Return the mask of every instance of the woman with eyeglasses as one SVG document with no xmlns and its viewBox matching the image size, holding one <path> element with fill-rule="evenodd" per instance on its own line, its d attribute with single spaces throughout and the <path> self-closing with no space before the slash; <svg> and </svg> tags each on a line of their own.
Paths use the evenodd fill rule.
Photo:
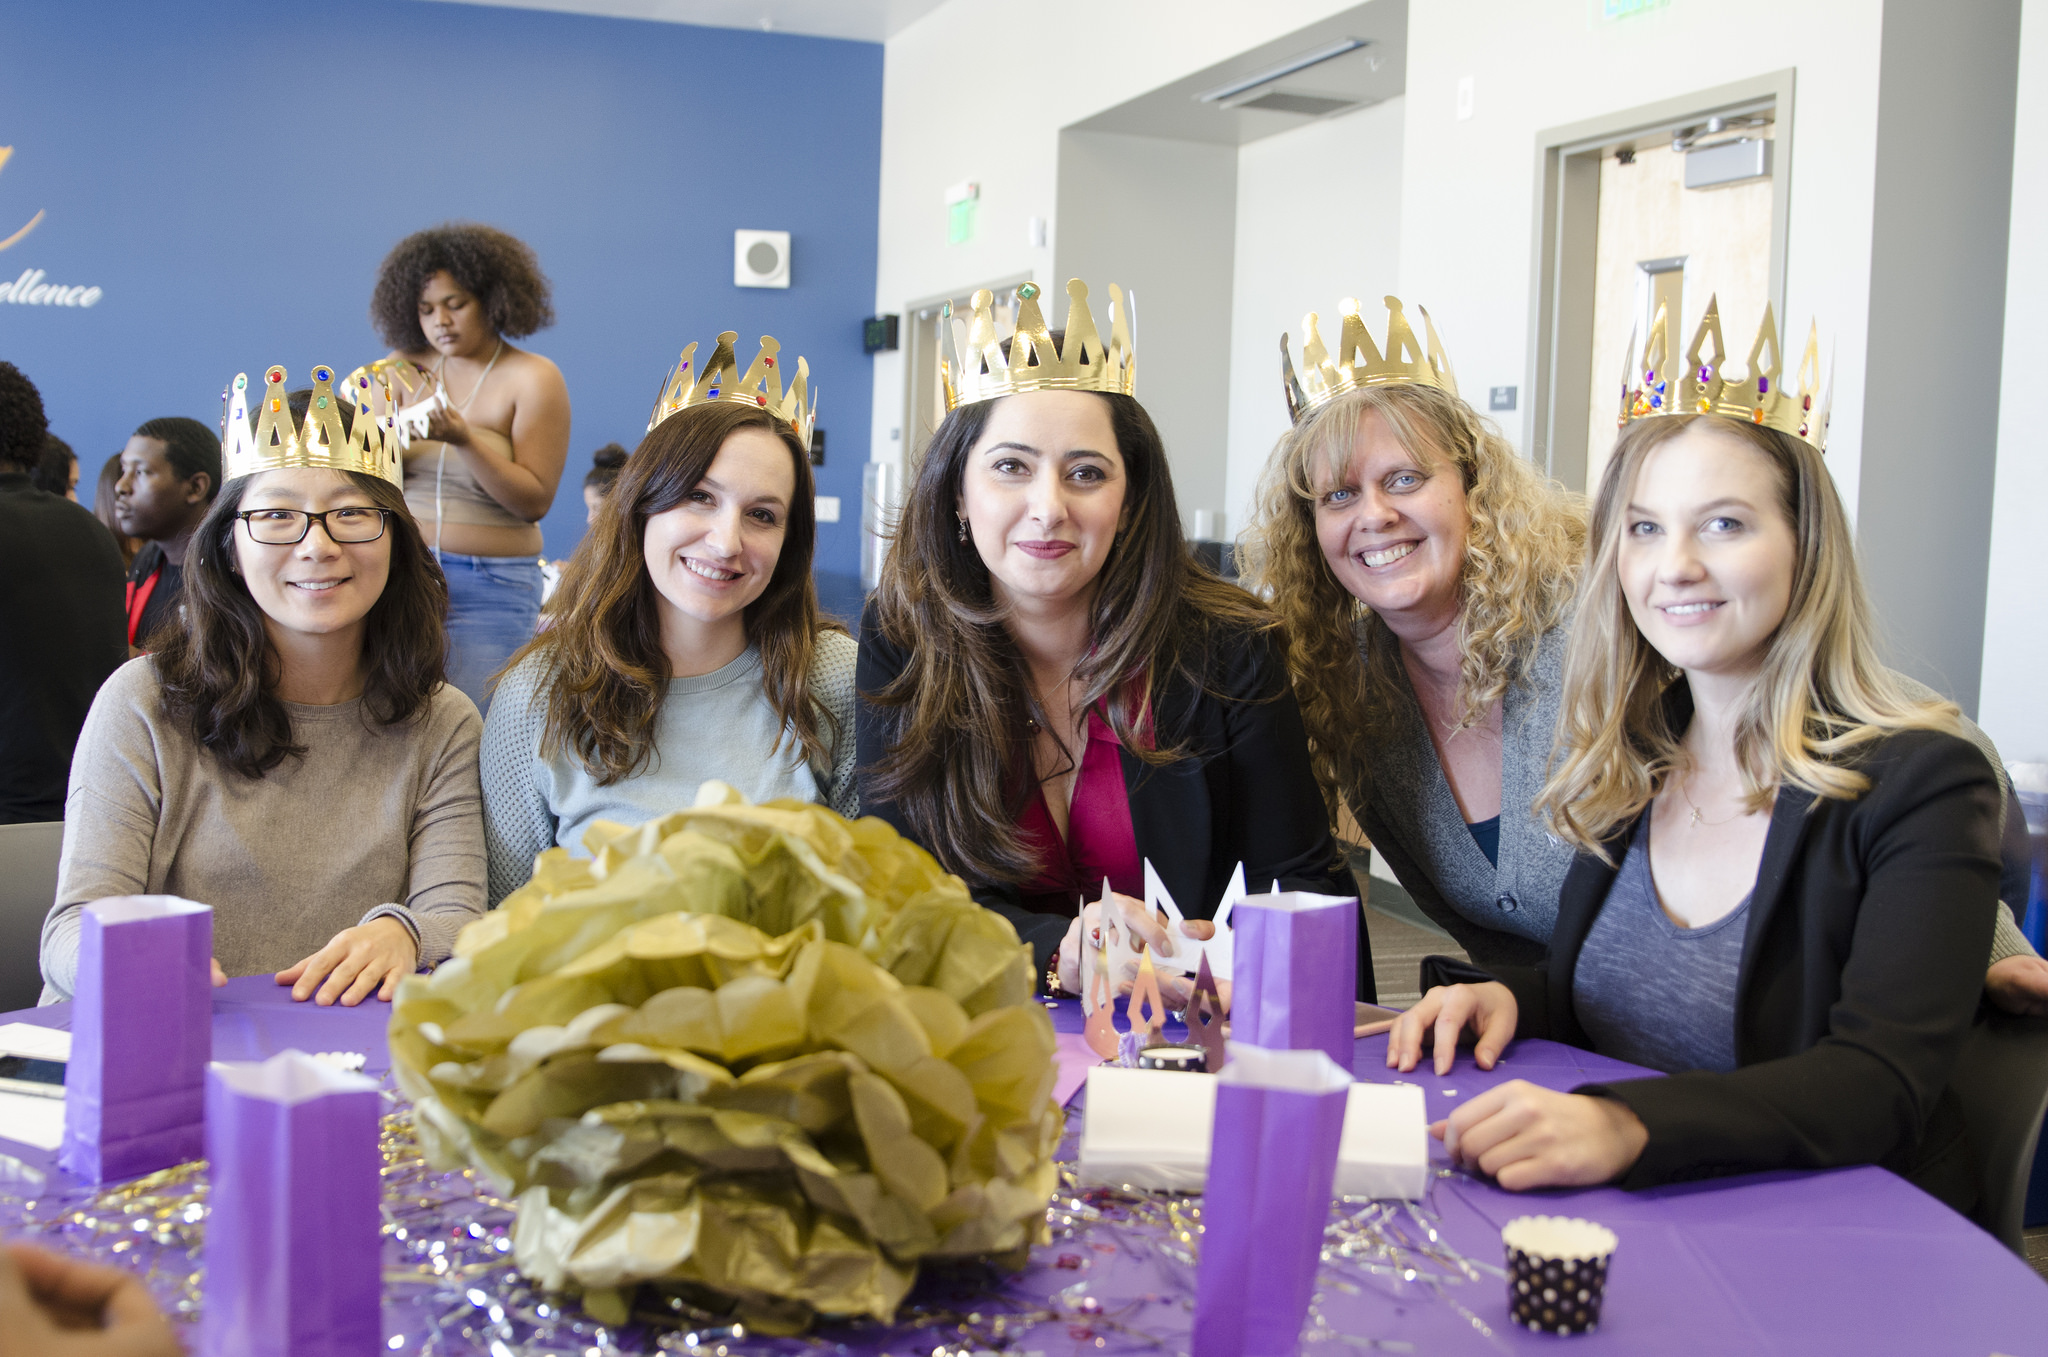
<svg viewBox="0 0 2048 1357">
<path fill-rule="evenodd" d="M 283 371 L 274 367 L 253 438 L 236 408 L 225 458 L 228 481 L 191 542 L 184 619 L 155 654 L 131 660 L 103 685 L 87 718 L 72 762 L 56 903 L 42 931 L 44 1002 L 68 999 L 75 988 L 81 907 L 103 897 L 170 893 L 214 909 L 215 978 L 271 972 L 300 1000 L 355 1005 L 373 994 L 388 1001 L 401 977 L 447 958 L 460 927 L 483 912 L 485 871 L 478 768 L 481 722 L 472 700 L 445 682 L 447 588 L 400 490 L 398 457 L 380 453 L 373 420 L 358 444 L 327 368 L 316 369 L 312 412 L 300 426 L 284 403 Z"/>
</svg>

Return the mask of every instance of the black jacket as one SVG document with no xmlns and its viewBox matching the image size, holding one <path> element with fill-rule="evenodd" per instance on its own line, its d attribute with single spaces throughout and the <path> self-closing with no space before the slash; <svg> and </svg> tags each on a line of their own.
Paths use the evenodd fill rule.
<svg viewBox="0 0 2048 1357">
<path fill-rule="evenodd" d="M 0 824 L 63 819 L 67 777 L 79 730 L 100 684 L 127 659 L 120 550 L 109 530 L 81 505 L 33 487 L 27 474 L 0 473 Z"/>
<path fill-rule="evenodd" d="M 1252 893 L 1264 892 L 1276 878 L 1285 889 L 1354 897 L 1358 890 L 1329 832 L 1326 811 L 1310 767 L 1307 742 L 1276 633 L 1234 636 L 1210 647 L 1199 686 L 1176 676 L 1159 695 L 1156 726 L 1161 746 L 1184 744 L 1192 756 L 1164 767 L 1151 766 L 1125 749 L 1122 764 L 1137 851 L 1152 862 L 1167 890 L 1188 918 L 1209 918 L 1241 861 Z M 872 793 L 869 773 L 892 743 L 900 712 L 867 701 L 904 671 L 909 653 L 882 637 L 871 603 L 863 617 L 857 673 L 857 740 L 862 812 L 881 817 L 907 837 L 916 838 L 897 805 Z M 1015 885 L 968 881 L 978 901 L 1008 918 L 1032 949 L 1041 974 L 1067 930 L 1069 919 L 1024 910 Z M 1369 940 L 1360 920 L 1360 997 L 1374 997 Z"/>
<path fill-rule="evenodd" d="M 1878 741 L 1854 762 L 1873 784 L 1855 801 L 1821 800 L 1788 786 L 1778 792 L 1747 922 L 1734 1011 L 1737 1069 L 1727 1074 L 1695 1072 L 1581 1088 L 1628 1104 L 1649 1131 L 1647 1148 L 1619 1184 L 1629 1189 L 1729 1173 L 1876 1163 L 1900 1173 L 1961 1211 L 1976 1198 L 1976 1175 L 1949 1075 L 1977 1011 L 1999 890 L 1998 787 L 1982 753 L 1961 737 L 1907 730 Z M 1580 950 L 1609 893 L 1617 870 L 1582 852 L 1565 880 L 1550 951 L 1542 969 L 1493 968 L 1518 997 L 1518 1034 L 1591 1046 L 1574 1012 L 1573 977 Z M 1619 863 L 1636 825 L 1618 828 L 1606 848 Z M 1434 979 L 1459 979 L 1439 965 Z"/>
</svg>

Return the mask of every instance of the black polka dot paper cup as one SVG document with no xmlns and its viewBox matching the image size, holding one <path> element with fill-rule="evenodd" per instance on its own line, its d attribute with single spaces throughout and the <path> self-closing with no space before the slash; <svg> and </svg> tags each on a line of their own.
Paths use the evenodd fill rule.
<svg viewBox="0 0 2048 1357">
<path fill-rule="evenodd" d="M 1618 1241 L 1611 1229 L 1580 1218 L 1533 1216 L 1513 1219 L 1501 1230 L 1507 1258 L 1510 1314 L 1514 1321 L 1533 1331 L 1566 1335 L 1595 1331 L 1598 1326 L 1610 1262 Z"/>
</svg>

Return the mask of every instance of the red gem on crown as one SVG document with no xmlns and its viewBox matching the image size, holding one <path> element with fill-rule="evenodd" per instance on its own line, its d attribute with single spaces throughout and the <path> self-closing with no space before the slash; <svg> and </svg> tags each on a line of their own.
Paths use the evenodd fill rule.
<svg viewBox="0 0 2048 1357">
<path fill-rule="evenodd" d="M 272 366 L 265 375 L 268 383 L 282 383 L 285 378 L 285 371 L 280 367 Z"/>
</svg>

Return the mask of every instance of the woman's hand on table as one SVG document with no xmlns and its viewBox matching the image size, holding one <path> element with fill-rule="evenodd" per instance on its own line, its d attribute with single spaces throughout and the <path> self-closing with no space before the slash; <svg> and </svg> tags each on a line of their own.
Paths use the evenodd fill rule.
<svg viewBox="0 0 2048 1357">
<path fill-rule="evenodd" d="M 1480 1069 L 1491 1070 L 1516 1030 L 1518 1011 L 1512 991 L 1498 982 L 1433 988 L 1395 1021 L 1389 1036 L 1386 1064 L 1405 1073 L 1414 1069 L 1426 1044 L 1434 1044 L 1436 1074 L 1450 1073 L 1461 1034 L 1468 1030 L 1475 1036 L 1475 1061 Z"/>
<path fill-rule="evenodd" d="M 2003 1011 L 2022 1016 L 2048 1016 L 2048 960 L 2027 953 L 2005 958 L 1991 966 L 1987 972 L 1985 988 L 1993 1005 Z"/>
<path fill-rule="evenodd" d="M 210 977 L 212 986 L 218 988 L 227 985 L 228 978 L 216 958 L 210 958 Z"/>
<path fill-rule="evenodd" d="M 1627 1105 L 1609 1098 L 1559 1092 L 1516 1079 L 1489 1090 L 1458 1107 L 1447 1120 L 1431 1125 L 1431 1133 L 1444 1142 L 1455 1164 L 1489 1174 L 1504 1189 L 1518 1191 L 1541 1188 L 1591 1186 L 1610 1182 L 1635 1164 L 1647 1142 L 1647 1129 Z"/>
<path fill-rule="evenodd" d="M 323 949 L 275 975 L 278 984 L 292 986 L 294 1001 L 312 999 L 321 1006 L 356 1006 L 374 992 L 380 1000 L 389 1002 L 400 980 L 417 969 L 417 948 L 409 931 L 397 920 L 386 915 L 338 933 Z"/>
<path fill-rule="evenodd" d="M 122 1270 L 91 1264 L 26 1244 L 10 1244 L 0 1251 L 0 1357 L 179 1357 L 184 1351 L 173 1329 L 139 1280 Z"/>
</svg>

